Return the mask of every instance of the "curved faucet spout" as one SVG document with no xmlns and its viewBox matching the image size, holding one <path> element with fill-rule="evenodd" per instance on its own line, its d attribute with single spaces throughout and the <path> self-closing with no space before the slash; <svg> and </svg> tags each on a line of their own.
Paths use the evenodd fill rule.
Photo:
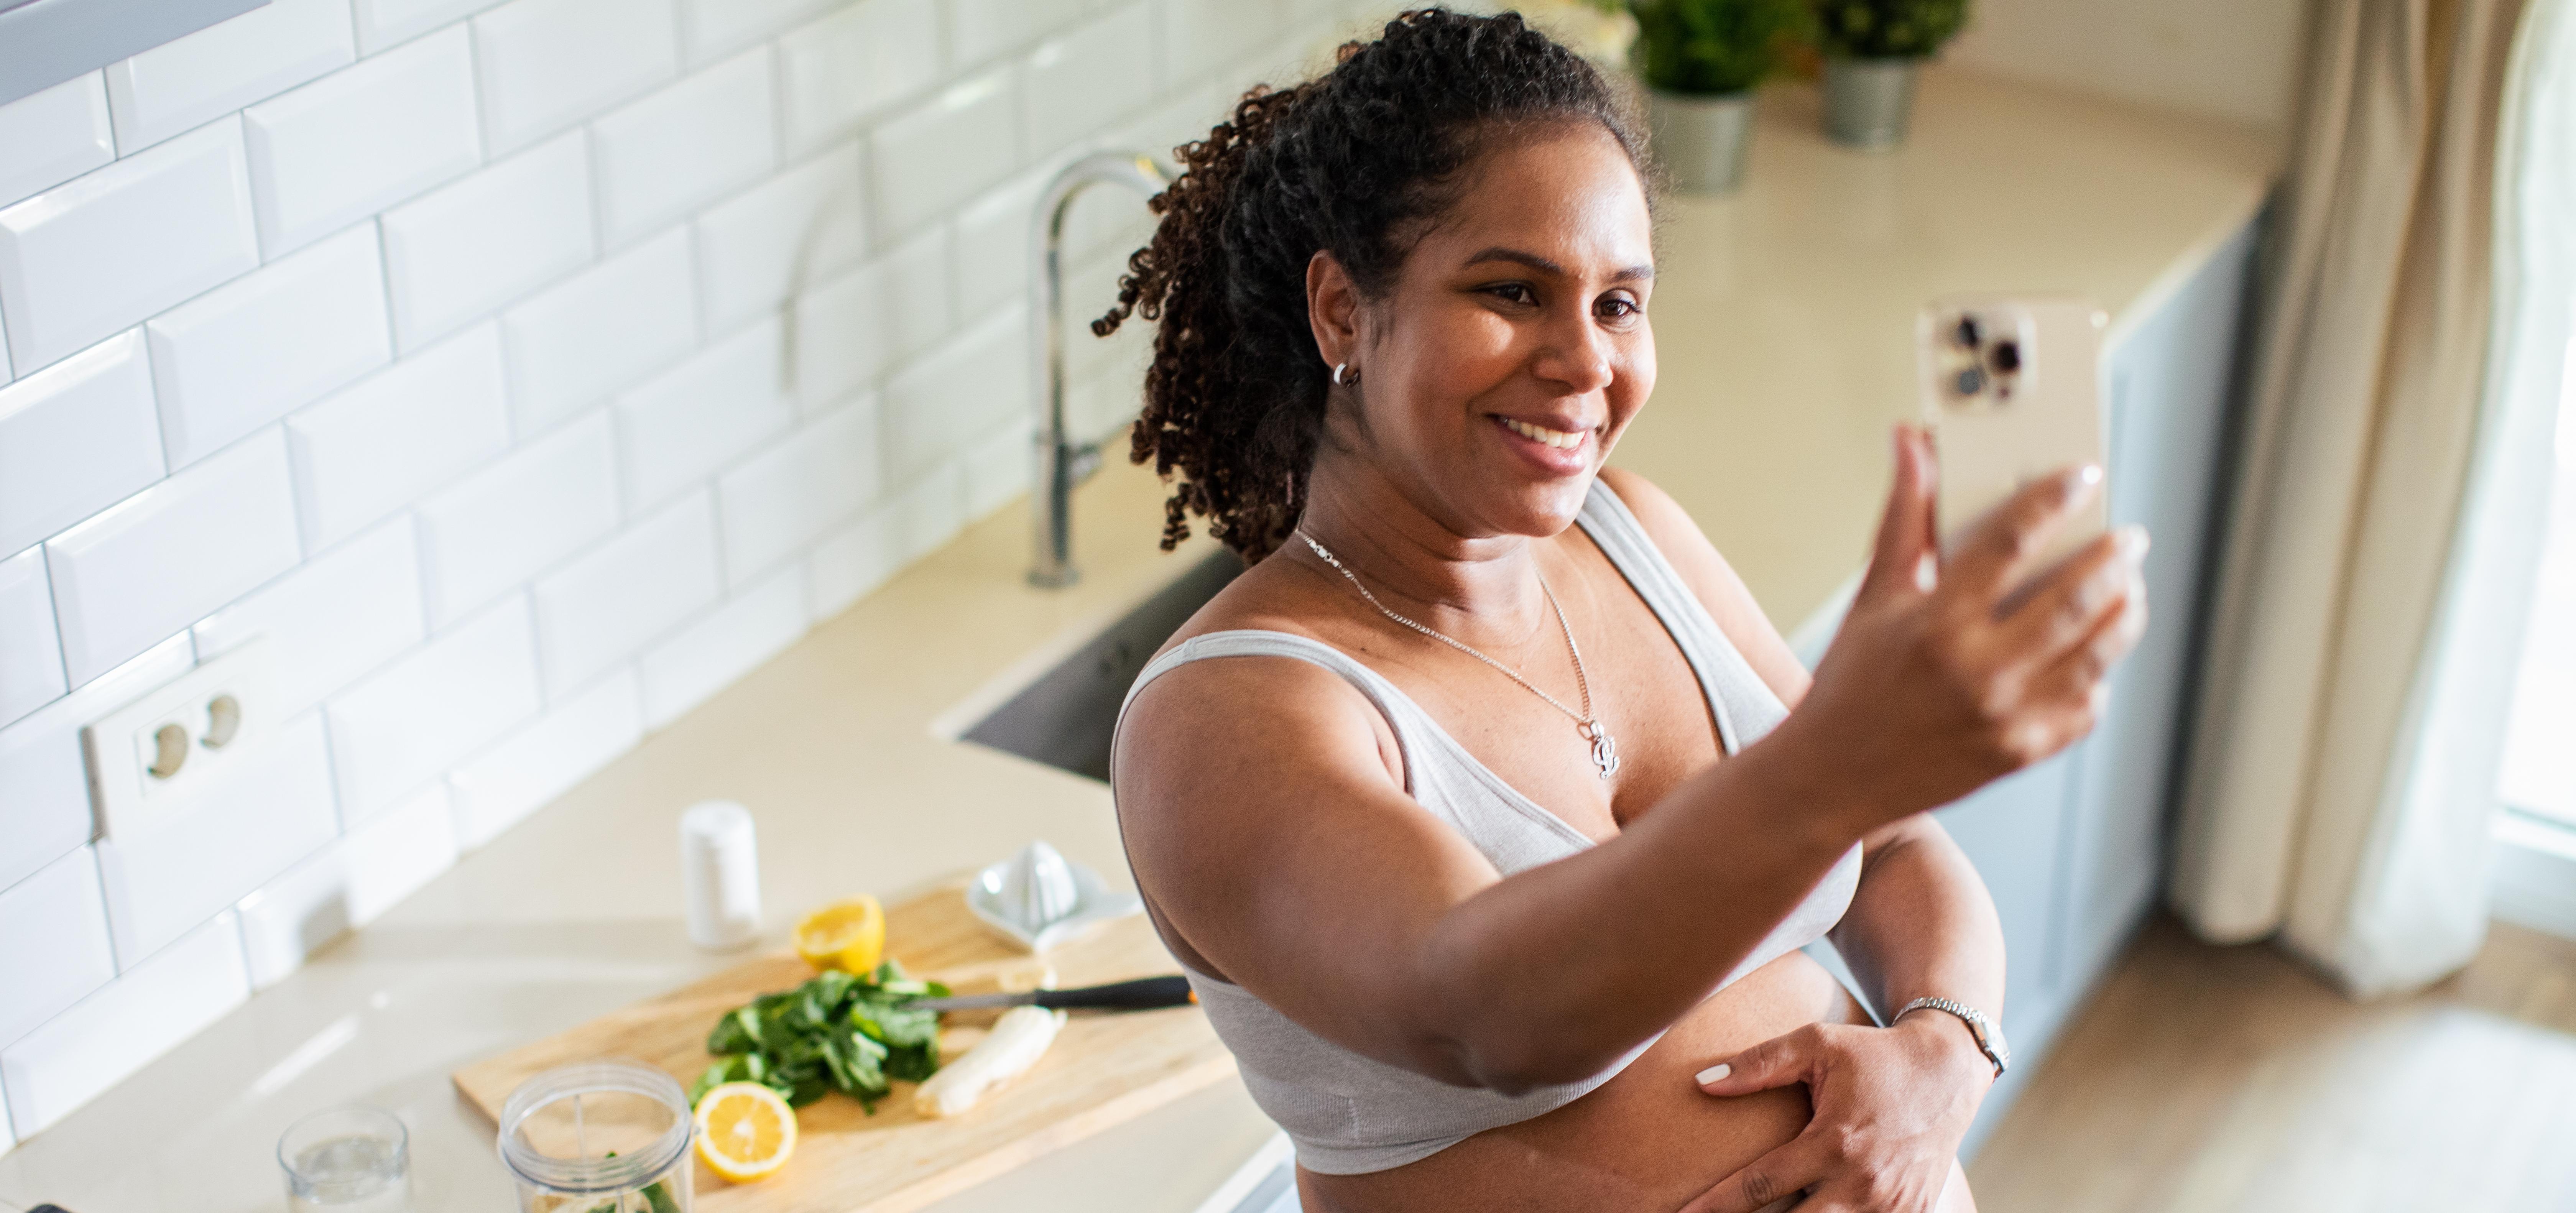
<svg viewBox="0 0 2576 1213">
<path fill-rule="evenodd" d="M 1028 576 L 1033 585 L 1054 588 L 1073 584 L 1080 576 L 1071 559 L 1070 496 L 1073 487 L 1098 469 L 1102 455 L 1096 442 L 1076 440 L 1068 434 L 1065 412 L 1065 343 L 1062 313 L 1062 238 L 1066 217 L 1075 198 L 1091 185 L 1108 184 L 1129 187 L 1149 197 L 1161 193 L 1172 181 L 1168 170 L 1143 152 L 1098 152 L 1073 161 L 1046 185 L 1034 214 L 1031 239 L 1031 314 L 1035 390 L 1035 473 L 1030 494 L 1035 533 L 1035 558 Z"/>
</svg>

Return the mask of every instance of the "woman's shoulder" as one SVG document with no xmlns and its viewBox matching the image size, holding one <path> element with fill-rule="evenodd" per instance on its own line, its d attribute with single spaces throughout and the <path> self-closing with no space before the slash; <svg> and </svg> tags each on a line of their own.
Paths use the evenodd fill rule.
<svg viewBox="0 0 2576 1213">
<path fill-rule="evenodd" d="M 1707 547 L 1713 557 L 1715 551 L 1690 515 L 1663 489 L 1642 475 L 1624 468 L 1605 465 L 1597 475 L 1601 485 L 1611 490 L 1635 517 L 1650 539 L 1671 558 L 1677 555 L 1676 548 Z"/>
<path fill-rule="evenodd" d="M 1280 584 L 1282 570 L 1255 564 L 1202 607 L 1157 652 L 1156 661 L 1190 641 L 1222 633 L 1256 633 L 1293 639 L 1288 643 L 1240 646 L 1193 654 L 1222 660 L 1189 660 L 1168 666 L 1132 695 L 1120 734 L 1122 795 L 1164 781 L 1186 785 L 1206 767 L 1234 770 L 1247 760 L 1313 776 L 1339 768 L 1400 789 L 1403 777 L 1400 749 L 1392 729 L 1342 667 L 1318 650 L 1343 651 L 1329 627 L 1319 629 L 1296 607 L 1297 586 Z M 1127 752 L 1165 732 L 1191 739 L 1186 746 L 1147 746 L 1148 755 Z"/>
<path fill-rule="evenodd" d="M 1738 574 L 1684 508 L 1671 495 L 1640 474 L 1621 468 L 1605 466 L 1599 474 L 1602 485 L 1614 492 L 1728 638 L 1762 678 L 1785 701 L 1794 705 L 1802 696 L 1809 677 Z"/>
<path fill-rule="evenodd" d="M 1194 638 L 1220 632 L 1245 631 L 1281 633 L 1311 640 L 1323 640 L 1310 623 L 1313 612 L 1301 609 L 1301 587 L 1274 562 L 1266 560 L 1252 564 L 1192 614 L 1163 646 L 1166 651 Z"/>
<path fill-rule="evenodd" d="M 1640 474 L 1623 468 L 1605 467 L 1599 473 L 1600 484 L 1615 494 L 1651 542 L 1712 611 L 1741 592 L 1749 596 L 1732 568 L 1686 510 L 1670 494 Z"/>
</svg>

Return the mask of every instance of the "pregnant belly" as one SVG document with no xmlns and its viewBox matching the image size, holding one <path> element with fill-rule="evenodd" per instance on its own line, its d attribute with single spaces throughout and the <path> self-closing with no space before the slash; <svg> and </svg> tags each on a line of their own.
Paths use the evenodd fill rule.
<svg viewBox="0 0 2576 1213">
<path fill-rule="evenodd" d="M 1566 1106 L 1527 1121 L 1486 1131 L 1431 1157 L 1386 1172 L 1341 1176 L 1299 1173 L 1305 1208 L 1340 1213 L 1439 1213 L 1446 1210 L 1673 1210 L 1800 1131 L 1811 1117 L 1803 1086 L 1719 1101 L 1700 1093 L 1693 1078 L 1698 1071 L 1745 1048 L 1814 1022 L 1867 1023 L 1867 1017 L 1827 971 L 1803 953 L 1791 952 L 1722 990 L 1685 1015 L 1654 1046 L 1605 1084 Z"/>
</svg>

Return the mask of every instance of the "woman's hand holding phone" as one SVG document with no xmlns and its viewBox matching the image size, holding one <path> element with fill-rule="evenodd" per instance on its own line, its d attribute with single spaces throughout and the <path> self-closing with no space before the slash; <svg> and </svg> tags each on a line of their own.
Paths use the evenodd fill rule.
<svg viewBox="0 0 2576 1213">
<path fill-rule="evenodd" d="M 1869 783 L 1855 803 L 1867 806 L 1865 829 L 1955 800 L 1998 777 L 2045 759 L 2088 733 L 2105 707 L 2107 670 L 2138 641 L 2148 619 L 2142 565 L 2148 537 L 2135 526 L 2106 532 L 2048 568 L 2036 567 L 2052 536 L 2100 490 L 2100 468 L 2078 467 L 2028 484 L 1959 538 L 1944 562 L 1935 529 L 1935 465 L 1929 438 L 1920 428 L 1901 425 L 1896 436 L 1896 472 L 1870 569 L 1798 712 L 1834 751 L 1834 767 Z"/>
</svg>

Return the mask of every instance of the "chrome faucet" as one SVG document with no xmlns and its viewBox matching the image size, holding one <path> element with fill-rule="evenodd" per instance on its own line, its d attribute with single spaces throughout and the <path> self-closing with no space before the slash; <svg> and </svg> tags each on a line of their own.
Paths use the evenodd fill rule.
<svg viewBox="0 0 2576 1213">
<path fill-rule="evenodd" d="M 1065 220 L 1075 197 L 1092 184 L 1121 184 L 1150 197 L 1170 185 L 1171 175 L 1149 155 L 1139 152 L 1098 152 L 1076 159 L 1047 184 L 1034 214 L 1031 243 L 1032 338 L 1036 390 L 1035 474 L 1031 492 L 1036 554 L 1028 578 L 1033 585 L 1052 588 L 1072 585 L 1080 576 L 1071 559 L 1070 497 L 1073 487 L 1096 472 L 1103 458 L 1098 441 L 1078 441 L 1068 434 L 1065 411 L 1065 352 L 1062 311 L 1062 239 Z"/>
</svg>

